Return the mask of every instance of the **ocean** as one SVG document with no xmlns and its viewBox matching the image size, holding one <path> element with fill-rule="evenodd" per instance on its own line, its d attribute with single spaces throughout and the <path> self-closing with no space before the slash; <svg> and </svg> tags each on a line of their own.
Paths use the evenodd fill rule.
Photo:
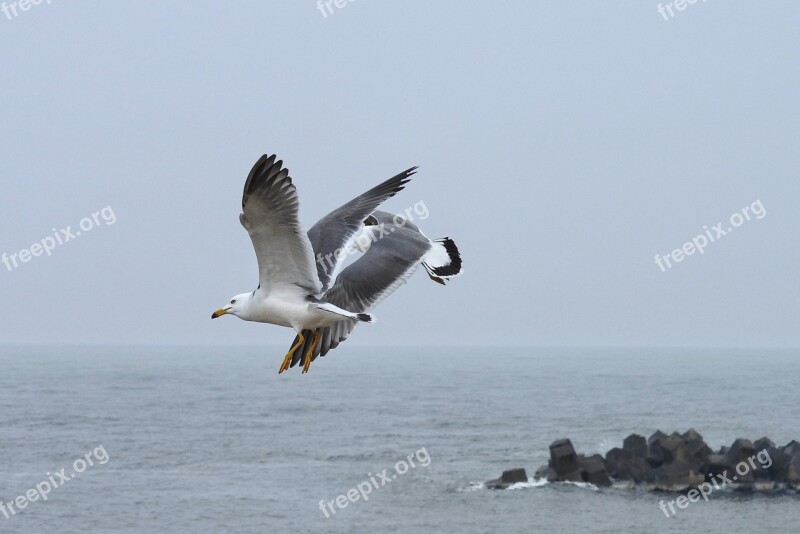
<svg viewBox="0 0 800 534">
<path fill-rule="evenodd" d="M 276 373 L 284 352 L 279 347 L 0 347 L 0 504 L 15 511 L 0 512 L 0 533 L 169 533 L 556 532 L 800 532 L 800 495 L 761 495 L 720 491 L 667 519 L 659 508 L 659 500 L 673 498 L 666 494 L 575 484 L 549 484 L 532 480 L 511 490 L 488 490 L 482 484 L 509 468 L 524 467 L 530 476 L 547 461 L 549 443 L 568 436 L 580 453 L 604 453 L 630 434 L 698 430 L 715 450 L 741 436 L 754 440 L 766 435 L 780 445 L 800 437 L 797 379 L 800 375 L 800 353 L 787 350 L 680 349 L 370 348 L 345 345 L 313 364 L 310 374 Z"/>
</svg>

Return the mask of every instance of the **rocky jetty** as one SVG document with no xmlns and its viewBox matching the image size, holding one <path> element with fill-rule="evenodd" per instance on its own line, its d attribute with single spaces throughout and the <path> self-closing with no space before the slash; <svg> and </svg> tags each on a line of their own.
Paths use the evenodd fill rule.
<svg viewBox="0 0 800 534">
<path fill-rule="evenodd" d="M 599 487 L 629 487 L 640 486 L 650 490 L 674 492 L 682 492 L 708 484 L 718 488 L 725 486 L 736 490 L 753 491 L 800 490 L 800 443 L 793 441 L 781 447 L 765 437 L 754 442 L 748 439 L 737 439 L 730 446 L 714 451 L 697 431 L 691 428 L 688 432 L 667 434 L 657 431 L 648 438 L 633 434 L 624 439 L 622 446 L 611 449 L 603 457 L 599 454 L 588 456 L 577 453 L 569 439 L 560 439 L 550 444 L 550 459 L 547 465 L 540 468 L 534 476 L 538 479 L 545 478 L 551 482 L 587 482 Z M 504 489 L 517 482 L 528 481 L 524 469 L 514 469 L 503 473 L 501 478 L 487 483 L 487 488 Z"/>
</svg>

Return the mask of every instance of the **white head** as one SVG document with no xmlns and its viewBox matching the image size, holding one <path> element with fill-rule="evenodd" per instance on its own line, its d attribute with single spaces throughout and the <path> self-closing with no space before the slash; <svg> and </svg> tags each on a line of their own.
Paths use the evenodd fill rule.
<svg viewBox="0 0 800 534">
<path fill-rule="evenodd" d="M 245 293 L 234 296 L 227 305 L 214 312 L 211 319 L 215 319 L 224 315 L 230 314 L 242 318 L 246 318 L 247 312 L 252 295 L 252 293 Z"/>
</svg>

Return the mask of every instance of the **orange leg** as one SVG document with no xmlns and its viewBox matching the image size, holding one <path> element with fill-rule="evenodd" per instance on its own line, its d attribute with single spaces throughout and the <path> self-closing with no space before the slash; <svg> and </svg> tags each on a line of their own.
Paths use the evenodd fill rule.
<svg viewBox="0 0 800 534">
<path fill-rule="evenodd" d="M 310 349 L 305 356 L 305 360 L 302 373 L 304 374 L 309 371 L 312 359 L 313 354 L 320 340 L 321 336 L 321 330 L 317 329 Z"/>
<path fill-rule="evenodd" d="M 305 340 L 301 331 L 298 335 L 298 341 L 291 348 L 285 357 L 279 369 L 279 374 L 289 369 L 292 359 L 294 353 L 298 348 L 304 344 Z"/>
</svg>

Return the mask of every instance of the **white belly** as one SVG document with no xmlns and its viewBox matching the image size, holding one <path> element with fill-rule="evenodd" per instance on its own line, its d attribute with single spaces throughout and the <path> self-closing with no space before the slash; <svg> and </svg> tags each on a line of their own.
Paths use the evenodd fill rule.
<svg viewBox="0 0 800 534">
<path fill-rule="evenodd" d="M 344 316 L 318 309 L 314 304 L 306 301 L 288 300 L 270 296 L 265 300 L 258 303 L 254 307 L 253 313 L 248 315 L 247 320 L 272 324 L 292 328 L 296 330 L 321 328 L 332 324 L 343 319 Z"/>
</svg>

